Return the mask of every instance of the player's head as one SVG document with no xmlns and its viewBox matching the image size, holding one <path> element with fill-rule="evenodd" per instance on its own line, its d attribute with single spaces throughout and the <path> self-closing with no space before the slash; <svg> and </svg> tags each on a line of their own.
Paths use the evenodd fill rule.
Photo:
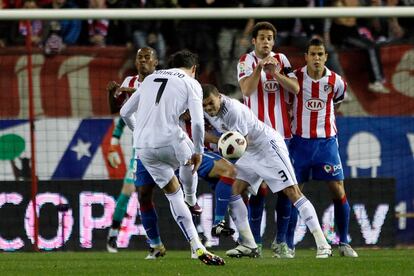
<svg viewBox="0 0 414 276">
<path fill-rule="evenodd" d="M 169 57 L 168 64 L 168 68 L 180 68 L 188 70 L 191 74 L 192 77 L 195 77 L 196 71 L 196 69 L 198 65 L 198 55 L 188 50 L 182 50 L 173 54 Z"/>
<path fill-rule="evenodd" d="M 220 94 L 218 90 L 214 85 L 208 84 L 202 84 L 203 96 L 203 108 L 205 112 L 209 115 L 213 117 L 217 115 L 221 107 L 221 105 Z"/>
<path fill-rule="evenodd" d="M 305 55 L 305 59 L 307 63 L 308 70 L 315 72 L 324 70 L 328 55 L 326 51 L 326 47 L 322 39 L 316 38 L 314 38 L 309 41 L 307 46 Z"/>
<path fill-rule="evenodd" d="M 155 70 L 157 65 L 158 65 L 158 59 L 156 51 L 153 48 L 149 47 L 144 47 L 137 50 L 137 52 L 135 62 L 136 68 L 140 76 L 140 77 L 144 78 L 148 75 L 152 74 Z"/>
<path fill-rule="evenodd" d="M 263 58 L 268 56 L 272 50 L 275 43 L 276 33 L 277 33 L 276 29 L 273 24 L 263 21 L 264 22 L 259 22 L 254 25 L 252 32 L 252 43 L 255 47 L 255 51 L 259 58 Z"/>
</svg>

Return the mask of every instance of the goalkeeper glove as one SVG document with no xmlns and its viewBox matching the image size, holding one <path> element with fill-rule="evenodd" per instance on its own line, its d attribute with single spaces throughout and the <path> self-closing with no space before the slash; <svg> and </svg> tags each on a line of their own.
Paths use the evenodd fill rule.
<svg viewBox="0 0 414 276">
<path fill-rule="evenodd" d="M 119 143 L 119 139 L 112 136 L 111 143 L 109 150 L 109 153 L 107 157 L 109 164 L 114 168 L 118 168 L 118 167 L 121 163 L 121 159 L 118 152 L 119 148 L 120 148 Z"/>
</svg>

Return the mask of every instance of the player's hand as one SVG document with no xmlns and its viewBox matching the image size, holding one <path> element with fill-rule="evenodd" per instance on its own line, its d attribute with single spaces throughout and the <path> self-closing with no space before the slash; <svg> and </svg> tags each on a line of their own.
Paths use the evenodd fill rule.
<svg viewBox="0 0 414 276">
<path fill-rule="evenodd" d="M 194 166 L 192 172 L 193 176 L 196 173 L 199 168 L 201 164 L 202 158 L 202 154 L 200 154 L 194 153 L 191 158 L 189 164 L 192 164 Z"/>
<path fill-rule="evenodd" d="M 115 91 L 121 86 L 116 82 L 114 81 L 110 81 L 107 85 L 107 92 L 113 95 L 114 95 Z"/>
<path fill-rule="evenodd" d="M 189 121 L 191 121 L 191 116 L 188 109 L 185 112 L 180 115 L 179 119 L 186 122 Z"/>
<path fill-rule="evenodd" d="M 110 165 L 114 168 L 118 168 L 118 167 L 121 163 L 121 159 L 118 152 L 119 146 L 120 145 L 111 145 L 109 149 L 109 152 L 107 158 Z"/>
<path fill-rule="evenodd" d="M 126 97 L 124 98 L 128 99 L 132 93 L 133 93 L 137 90 L 135 88 L 129 87 L 118 87 L 115 92 L 114 94 L 114 98 L 117 98 L 124 93 L 125 93 Z"/>
</svg>

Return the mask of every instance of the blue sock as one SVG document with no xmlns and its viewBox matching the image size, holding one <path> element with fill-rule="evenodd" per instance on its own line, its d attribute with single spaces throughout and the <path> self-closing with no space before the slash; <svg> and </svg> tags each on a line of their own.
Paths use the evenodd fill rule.
<svg viewBox="0 0 414 276">
<path fill-rule="evenodd" d="M 339 234 L 340 242 L 341 243 L 348 243 L 348 236 L 347 238 L 348 233 L 350 214 L 350 207 L 346 197 L 345 195 L 341 200 L 333 200 L 334 204 L 334 219 L 337 230 Z"/>
<path fill-rule="evenodd" d="M 249 200 L 249 222 L 252 233 L 257 244 L 261 244 L 262 243 L 261 232 L 261 224 L 265 201 L 265 197 L 267 193 L 267 188 L 260 187 L 256 196 L 251 196 Z"/>
<path fill-rule="evenodd" d="M 224 219 L 227 213 L 229 202 L 229 200 L 232 194 L 232 185 L 234 182 L 234 180 L 230 178 L 225 177 L 221 177 L 219 181 L 217 182 L 215 190 L 215 204 L 214 225 L 216 225 L 217 224 Z"/>
<path fill-rule="evenodd" d="M 298 216 L 298 212 L 296 208 L 292 205 L 291 207 L 291 211 L 288 229 L 286 235 L 286 242 L 287 244 L 290 249 L 294 249 L 295 248 L 294 239 L 295 229 L 297 224 Z"/>
<path fill-rule="evenodd" d="M 276 207 L 277 217 L 277 229 L 276 242 L 279 243 L 286 242 L 286 236 L 289 224 L 291 212 L 291 208 L 292 204 L 287 196 L 281 191 L 276 194 L 278 195 Z"/>
<path fill-rule="evenodd" d="M 144 205 L 142 205 L 140 207 L 141 216 L 141 220 L 147 235 L 150 245 L 157 245 L 161 244 L 161 242 L 158 225 L 158 218 L 154 207 L 152 203 Z"/>
</svg>

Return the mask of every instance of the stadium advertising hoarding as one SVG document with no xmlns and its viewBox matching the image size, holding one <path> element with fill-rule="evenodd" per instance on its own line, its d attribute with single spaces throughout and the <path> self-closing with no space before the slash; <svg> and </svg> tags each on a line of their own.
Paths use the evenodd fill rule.
<svg viewBox="0 0 414 276">
<path fill-rule="evenodd" d="M 87 181 L 40 181 L 38 194 L 36 198 L 39 215 L 39 248 L 43 250 L 104 250 L 107 233 L 115 206 L 116 198 L 122 185 L 121 181 Z M 353 246 L 393 246 L 395 242 L 394 196 L 395 186 L 393 179 L 353 179 L 347 181 L 346 186 L 351 205 L 350 236 Z M 6 251 L 31 250 L 34 239 L 34 216 L 30 193 L 30 181 L 8 181 L 1 184 L 0 200 L 0 249 Z M 134 193 L 129 203 L 126 216 L 122 223 L 118 244 L 119 248 L 138 249 L 147 249 L 145 234 L 139 218 L 137 197 Z M 333 223 L 333 206 L 329 198 L 328 187 L 323 183 L 314 182 L 305 186 L 304 192 L 314 204 L 325 233 L 330 241 L 334 244 L 338 242 Z M 168 249 L 187 249 L 188 245 L 171 215 L 168 201 L 158 190 L 155 196 L 155 201 L 159 219 L 161 236 Z M 235 244 L 230 238 L 218 240 L 210 236 L 213 213 L 213 196 L 206 183 L 199 183 L 199 202 L 204 211 L 200 219 L 200 223 L 211 245 L 229 248 Z M 275 232 L 275 197 L 268 195 L 262 226 L 262 231 L 265 245 L 270 245 Z M 308 232 L 303 221 L 299 220 L 295 235 L 295 240 L 298 247 L 310 247 L 314 245 L 312 236 Z"/>
</svg>

